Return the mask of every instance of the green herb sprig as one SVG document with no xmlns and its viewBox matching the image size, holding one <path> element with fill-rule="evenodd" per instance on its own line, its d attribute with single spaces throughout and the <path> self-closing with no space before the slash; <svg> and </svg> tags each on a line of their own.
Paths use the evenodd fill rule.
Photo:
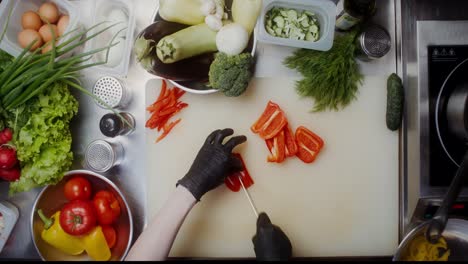
<svg viewBox="0 0 468 264">
<path fill-rule="evenodd" d="M 317 112 L 328 110 L 333 110 L 337 111 L 349 105 L 356 97 L 359 85 L 362 84 L 363 77 L 355 60 L 355 47 L 354 42 L 357 32 L 352 32 L 345 35 L 337 35 L 335 39 L 333 48 L 326 52 L 304 49 L 300 49 L 296 51 L 290 56 L 285 59 L 283 63 L 289 68 L 294 69 L 303 75 L 303 79 L 296 82 L 296 90 L 301 97 L 311 97 L 316 101 L 312 111 Z"/>
</svg>

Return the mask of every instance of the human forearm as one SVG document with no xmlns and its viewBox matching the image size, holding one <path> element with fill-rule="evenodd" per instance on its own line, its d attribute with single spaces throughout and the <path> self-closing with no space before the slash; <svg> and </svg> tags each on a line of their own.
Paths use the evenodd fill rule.
<svg viewBox="0 0 468 264">
<path fill-rule="evenodd" d="M 183 186 L 178 186 L 175 191 L 151 222 L 146 229 L 138 239 L 130 251 L 126 260 L 166 260 L 176 236 L 183 222 L 187 215 L 196 203 L 194 196 Z"/>
</svg>

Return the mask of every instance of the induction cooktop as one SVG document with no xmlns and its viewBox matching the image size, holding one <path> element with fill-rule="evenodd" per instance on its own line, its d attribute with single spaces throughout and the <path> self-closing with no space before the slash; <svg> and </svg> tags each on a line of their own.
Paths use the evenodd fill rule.
<svg viewBox="0 0 468 264">
<path fill-rule="evenodd" d="M 464 82 L 468 82 L 468 45 L 432 45 L 427 47 L 428 51 L 428 70 L 429 84 L 428 88 L 429 108 L 429 144 L 428 148 L 429 152 L 429 185 L 435 187 L 443 186 L 444 187 L 450 184 L 460 164 L 465 153 L 468 148 L 453 135 L 448 131 L 447 120 L 445 112 L 447 100 L 456 86 Z M 468 180 L 465 185 L 468 186 Z"/>
</svg>

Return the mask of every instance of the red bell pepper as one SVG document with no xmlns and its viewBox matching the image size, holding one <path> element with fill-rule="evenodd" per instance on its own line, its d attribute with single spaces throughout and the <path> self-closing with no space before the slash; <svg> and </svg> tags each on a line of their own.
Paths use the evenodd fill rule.
<svg viewBox="0 0 468 264">
<path fill-rule="evenodd" d="M 286 148 L 285 143 L 285 135 L 284 131 L 281 131 L 277 136 L 272 139 L 266 140 L 266 142 L 267 146 L 270 151 L 271 155 L 268 156 L 267 161 L 270 162 L 282 163 L 285 159 L 286 158 L 285 151 Z"/>
<path fill-rule="evenodd" d="M 250 187 L 254 184 L 254 182 L 249 173 L 247 169 L 244 161 L 241 155 L 237 153 L 233 153 L 233 155 L 240 159 L 242 163 L 243 167 L 243 170 L 232 174 L 225 179 L 225 184 L 230 190 L 234 192 L 238 192 L 241 188 L 241 181 L 238 179 L 241 178 L 243 184 L 246 189 Z"/>
<path fill-rule="evenodd" d="M 286 157 L 292 157 L 296 155 L 298 151 L 298 149 L 295 137 L 292 131 L 288 124 L 284 129 L 285 137 L 285 153 Z"/>
<path fill-rule="evenodd" d="M 298 145 L 298 151 L 296 155 L 305 163 L 310 163 L 314 162 L 317 156 L 320 152 L 324 145 L 324 141 L 317 135 L 301 125 L 296 131 L 295 137 Z"/>
<path fill-rule="evenodd" d="M 273 138 L 280 133 L 287 124 L 287 120 L 284 113 L 277 104 L 270 101 L 267 106 L 260 118 L 254 123 L 251 127 L 252 132 L 259 134 L 261 138 L 266 139 L 264 140 Z"/>
</svg>

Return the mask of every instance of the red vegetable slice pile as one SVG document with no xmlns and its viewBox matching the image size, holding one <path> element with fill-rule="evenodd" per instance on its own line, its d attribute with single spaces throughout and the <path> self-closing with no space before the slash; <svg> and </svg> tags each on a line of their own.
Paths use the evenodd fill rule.
<svg viewBox="0 0 468 264">
<path fill-rule="evenodd" d="M 175 121 L 169 122 L 172 117 L 188 106 L 188 104 L 180 101 L 179 100 L 186 92 L 177 88 L 168 88 L 165 80 L 163 80 L 161 90 L 159 95 L 156 101 L 151 105 L 147 107 L 147 111 L 151 113 L 151 117 L 146 121 L 146 127 L 152 129 L 156 129 L 159 133 L 162 129 L 162 134 L 157 138 L 156 143 L 157 143 L 166 137 L 170 132 L 182 119 L 178 119 Z"/>
<path fill-rule="evenodd" d="M 294 135 L 289 125 L 288 121 L 284 113 L 277 104 L 270 101 L 267 106 L 262 115 L 251 128 L 252 132 L 259 134 L 262 139 L 265 139 L 266 144 L 271 154 L 267 158 L 267 162 L 282 163 L 286 158 L 296 156 L 306 163 L 312 163 L 320 152 L 324 145 L 324 141 L 317 135 L 303 126 L 299 127 Z"/>
<path fill-rule="evenodd" d="M 296 139 L 298 143 L 298 150 L 297 155 L 303 162 L 307 163 L 311 163 L 314 161 L 321 150 L 323 148 L 324 144 L 323 140 L 317 135 L 301 125 L 296 131 Z"/>
<path fill-rule="evenodd" d="M 278 105 L 270 101 L 267 106 L 260 118 L 257 121 L 251 128 L 252 131 L 259 134 L 261 138 L 265 139 L 265 140 L 274 138 L 287 124 L 287 120 L 283 112 Z"/>
<path fill-rule="evenodd" d="M 254 184 L 254 182 L 249 173 L 246 167 L 243 159 L 240 154 L 236 153 L 232 154 L 234 155 L 240 159 L 242 163 L 244 169 L 241 171 L 233 174 L 225 178 L 225 184 L 230 190 L 234 192 L 238 192 L 241 188 L 241 181 L 239 180 L 239 176 L 242 180 L 242 182 L 246 189 L 247 188 L 248 188 Z"/>
</svg>

